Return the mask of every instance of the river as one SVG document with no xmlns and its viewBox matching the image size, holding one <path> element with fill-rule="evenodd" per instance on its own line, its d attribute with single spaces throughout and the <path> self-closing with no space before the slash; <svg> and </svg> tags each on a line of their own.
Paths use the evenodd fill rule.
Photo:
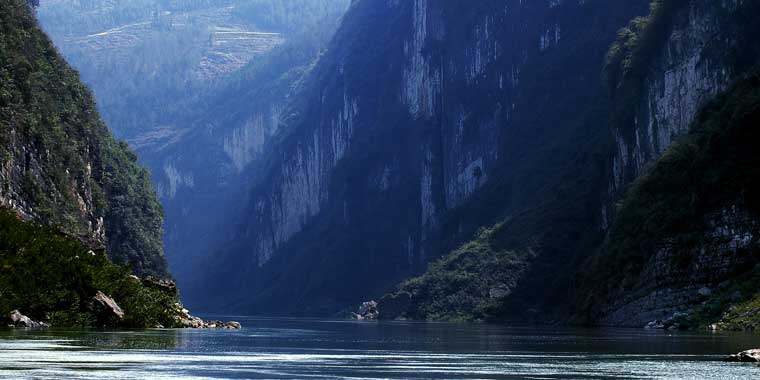
<svg viewBox="0 0 760 380">
<path fill-rule="evenodd" d="M 327 321 L 298 319 L 276 319 L 214 316 L 219 319 L 234 319 L 243 323 L 243 330 L 187 330 L 85 331 L 50 330 L 46 331 L 0 330 L 0 378 L 141 379 L 196 378 L 201 379 L 240 378 L 291 379 L 325 378 L 332 379 L 492 379 L 515 378 L 551 379 L 594 379 L 617 378 L 668 379 L 696 378 L 735 379 L 760 379 L 760 367 L 752 364 L 725 363 L 719 360 L 727 354 L 760 346 L 760 335 L 695 332 L 670 332 L 629 329 L 526 328 L 479 324 Z"/>
</svg>

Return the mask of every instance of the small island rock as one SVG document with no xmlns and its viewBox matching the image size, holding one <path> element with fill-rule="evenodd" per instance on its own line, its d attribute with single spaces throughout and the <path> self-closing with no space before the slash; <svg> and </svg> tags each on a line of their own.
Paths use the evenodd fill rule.
<svg viewBox="0 0 760 380">
<path fill-rule="evenodd" d="M 378 304 L 376 301 L 370 301 L 366 302 L 363 302 L 356 313 L 352 313 L 352 317 L 357 320 L 377 320 L 379 315 Z"/>
<path fill-rule="evenodd" d="M 750 350 L 743 351 L 739 353 L 731 355 L 725 359 L 725 361 L 732 362 L 750 362 L 755 363 L 760 362 L 760 349 L 752 349 Z"/>
<path fill-rule="evenodd" d="M 43 322 L 34 321 L 30 318 L 22 314 L 18 310 L 14 310 L 9 313 L 8 318 L 10 322 L 9 327 L 25 328 L 36 329 L 49 327 L 49 325 Z"/>
</svg>

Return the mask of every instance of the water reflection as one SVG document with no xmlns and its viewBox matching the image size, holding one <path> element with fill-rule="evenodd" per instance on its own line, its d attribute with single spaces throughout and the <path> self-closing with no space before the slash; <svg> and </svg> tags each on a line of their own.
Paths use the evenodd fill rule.
<svg viewBox="0 0 760 380">
<path fill-rule="evenodd" d="M 0 377 L 101 379 L 105 377 L 130 378 L 444 378 L 615 378 L 760 378 L 760 367 L 719 362 L 724 354 L 760 345 L 758 337 L 745 334 L 672 333 L 640 330 L 598 330 L 555 328 L 508 328 L 503 326 L 424 323 L 363 323 L 338 321 L 243 319 L 244 329 L 240 331 L 220 330 L 156 330 L 109 332 L 99 331 L 61 331 L 31 332 L 11 330 L 0 332 Z"/>
<path fill-rule="evenodd" d="M 49 342 L 66 343 L 63 349 L 72 349 L 90 347 L 101 349 L 126 350 L 131 349 L 154 350 L 174 350 L 183 346 L 186 334 L 180 330 L 140 330 L 110 331 L 88 330 L 63 330 L 57 329 L 34 331 L 7 329 L 9 330 L 0 330 L 0 339 L 8 341 L 18 341 L 25 340 Z"/>
</svg>

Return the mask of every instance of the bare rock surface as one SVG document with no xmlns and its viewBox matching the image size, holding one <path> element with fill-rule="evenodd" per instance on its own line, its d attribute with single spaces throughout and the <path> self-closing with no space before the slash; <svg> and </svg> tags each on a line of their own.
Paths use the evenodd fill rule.
<svg viewBox="0 0 760 380">
<path fill-rule="evenodd" d="M 18 310 L 14 310 L 9 313 L 8 318 L 10 322 L 9 325 L 10 327 L 35 329 L 46 328 L 50 326 L 43 322 L 34 321 L 30 318 L 22 314 Z"/>
<path fill-rule="evenodd" d="M 743 351 L 739 353 L 731 355 L 725 359 L 725 361 L 732 362 L 747 362 L 756 363 L 760 362 L 760 349 L 752 349 L 750 350 Z"/>
<path fill-rule="evenodd" d="M 94 297 L 93 296 L 93 301 L 95 301 L 95 305 L 101 309 L 104 313 L 110 316 L 114 316 L 120 320 L 124 318 L 124 312 L 118 304 L 110 297 L 101 291 L 98 291 Z"/>
<path fill-rule="evenodd" d="M 187 309 L 180 306 L 180 311 L 178 318 L 180 325 L 184 328 L 211 329 L 241 329 L 241 323 L 234 321 L 225 322 L 217 320 L 213 320 L 205 321 L 198 317 L 191 315 Z"/>
<path fill-rule="evenodd" d="M 360 320 L 377 320 L 379 316 L 378 303 L 373 300 L 371 301 L 363 302 L 356 313 L 352 313 L 353 319 Z"/>
</svg>

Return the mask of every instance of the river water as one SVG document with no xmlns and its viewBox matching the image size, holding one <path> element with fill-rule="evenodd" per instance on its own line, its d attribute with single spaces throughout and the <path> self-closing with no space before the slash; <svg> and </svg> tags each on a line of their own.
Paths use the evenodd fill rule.
<svg viewBox="0 0 760 380">
<path fill-rule="evenodd" d="M 632 329 L 520 328 L 493 325 L 391 322 L 386 323 L 226 317 L 240 321 L 245 327 L 241 330 L 44 331 L 0 330 L 0 378 L 136 379 L 207 378 L 255 378 L 278 379 L 340 378 L 345 379 L 490 379 L 513 378 L 553 379 L 652 378 L 661 379 L 704 378 L 727 379 L 760 379 L 760 367 L 752 364 L 723 363 L 719 360 L 726 354 L 760 346 L 760 336 L 748 334 L 714 334 L 698 332 L 678 333 Z"/>
</svg>

